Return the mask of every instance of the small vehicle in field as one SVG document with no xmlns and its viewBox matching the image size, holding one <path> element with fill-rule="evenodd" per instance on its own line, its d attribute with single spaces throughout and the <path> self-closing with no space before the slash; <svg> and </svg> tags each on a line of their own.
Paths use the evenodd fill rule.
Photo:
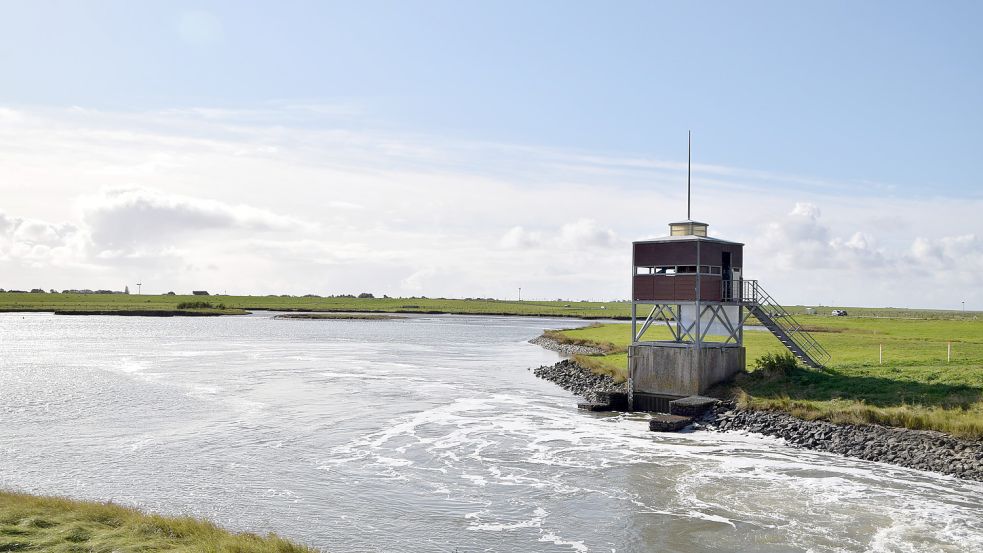
<svg viewBox="0 0 983 553">
<path fill-rule="evenodd" d="M 831 312 L 831 316 L 847 316 L 848 314 L 846 310 L 834 310 Z"/>
</svg>

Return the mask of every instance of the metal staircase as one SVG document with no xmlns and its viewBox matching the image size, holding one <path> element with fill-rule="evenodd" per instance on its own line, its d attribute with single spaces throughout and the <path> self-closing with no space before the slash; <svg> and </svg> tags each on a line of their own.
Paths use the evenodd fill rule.
<svg viewBox="0 0 983 553">
<path fill-rule="evenodd" d="M 724 301 L 738 303 L 747 308 L 750 314 L 754 315 L 766 328 L 774 334 L 791 353 L 810 367 L 821 368 L 828 362 L 831 356 L 823 346 L 814 338 L 779 304 L 754 280 L 743 280 L 735 282 L 725 282 Z"/>
</svg>

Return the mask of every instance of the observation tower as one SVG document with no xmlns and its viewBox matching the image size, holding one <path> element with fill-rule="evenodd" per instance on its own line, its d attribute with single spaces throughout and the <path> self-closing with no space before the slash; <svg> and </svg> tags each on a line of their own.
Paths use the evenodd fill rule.
<svg viewBox="0 0 983 553">
<path fill-rule="evenodd" d="M 801 325 L 754 280 L 743 279 L 743 243 L 708 236 L 708 224 L 690 219 L 689 174 L 686 221 L 670 223 L 668 236 L 632 243 L 632 340 L 629 349 L 629 401 L 634 410 L 668 412 L 668 402 L 678 398 L 698 394 L 744 370 L 746 365 L 746 352 L 743 342 L 745 324 L 752 316 L 778 338 L 796 357 L 809 366 L 818 368 L 828 361 L 830 355 Z"/>
</svg>

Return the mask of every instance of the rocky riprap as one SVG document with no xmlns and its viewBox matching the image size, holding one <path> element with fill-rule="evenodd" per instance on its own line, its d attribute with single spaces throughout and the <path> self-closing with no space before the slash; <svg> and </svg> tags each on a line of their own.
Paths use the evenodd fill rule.
<svg viewBox="0 0 983 553">
<path fill-rule="evenodd" d="M 561 343 L 546 336 L 540 336 L 528 342 L 567 356 L 578 355 L 597 355 L 605 353 L 603 349 L 592 346 L 569 344 Z"/>
<path fill-rule="evenodd" d="M 618 384 L 609 376 L 596 374 L 570 360 L 564 360 L 552 365 L 540 366 L 534 370 L 535 376 L 552 382 L 569 391 L 590 401 L 606 400 L 607 393 L 627 393 L 627 385 L 623 383 Z"/>
<path fill-rule="evenodd" d="M 783 438 L 792 446 L 822 451 L 921 470 L 937 472 L 968 480 L 983 481 L 983 440 L 962 440 L 937 432 L 885 427 L 876 425 L 840 425 L 822 421 L 806 421 L 781 412 L 771 411 L 756 411 L 737 409 L 733 401 L 723 401 L 703 414 L 694 418 L 692 426 L 696 430 L 745 431 Z M 627 383 L 616 384 L 611 377 L 594 373 L 570 360 L 563 360 L 558 363 L 539 367 L 533 371 L 536 376 L 552 382 L 590 402 L 606 403 L 612 394 L 627 393 Z M 530 342 L 565 355 L 602 353 L 599 349 L 559 343 L 544 336 Z M 670 431 L 677 428 L 657 427 L 652 430 Z"/>
<path fill-rule="evenodd" d="M 743 430 L 783 438 L 793 446 L 845 455 L 862 459 L 893 464 L 915 469 L 937 472 L 975 481 L 983 481 L 983 442 L 962 440 L 937 432 L 892 428 L 875 425 L 840 425 L 822 421 L 806 421 L 781 412 L 738 410 L 731 405 L 723 404 L 699 418 L 696 425 L 721 430 Z"/>
</svg>

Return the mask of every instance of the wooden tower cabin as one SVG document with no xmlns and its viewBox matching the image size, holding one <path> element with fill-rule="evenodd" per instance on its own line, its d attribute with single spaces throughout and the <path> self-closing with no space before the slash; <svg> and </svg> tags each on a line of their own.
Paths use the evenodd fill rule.
<svg viewBox="0 0 983 553">
<path fill-rule="evenodd" d="M 634 410 L 667 412 L 669 400 L 699 394 L 745 369 L 744 325 L 752 316 L 783 343 L 799 360 L 816 369 L 828 361 L 830 355 L 808 332 L 755 281 L 743 278 L 743 244 L 709 236 L 707 224 L 689 219 L 669 225 L 669 236 L 632 243 L 632 343 L 629 348 L 629 402 Z"/>
</svg>

